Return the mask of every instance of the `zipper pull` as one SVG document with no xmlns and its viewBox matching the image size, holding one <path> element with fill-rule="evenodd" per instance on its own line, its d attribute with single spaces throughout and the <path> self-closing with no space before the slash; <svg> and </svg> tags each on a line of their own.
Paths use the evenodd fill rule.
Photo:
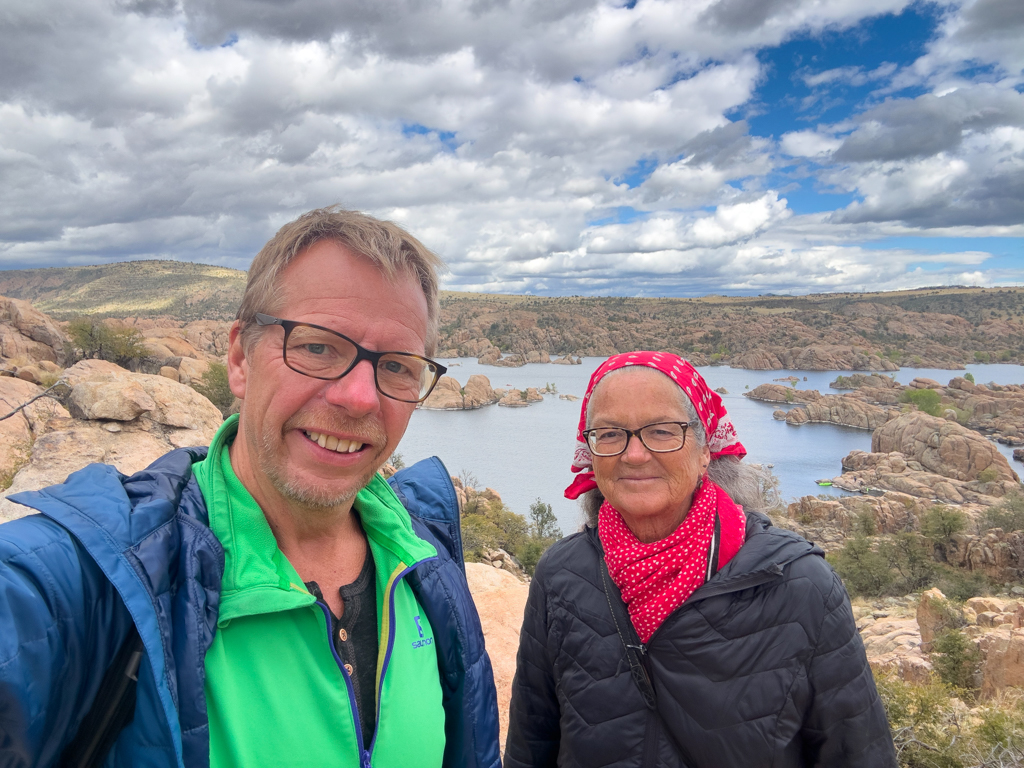
<svg viewBox="0 0 1024 768">
<path fill-rule="evenodd" d="M 645 644 L 642 643 L 638 645 L 628 644 L 625 647 L 636 650 L 642 655 L 647 655 L 647 648 Z"/>
<path fill-rule="evenodd" d="M 361 768 L 371 768 L 371 754 L 369 750 L 362 751 Z"/>
</svg>

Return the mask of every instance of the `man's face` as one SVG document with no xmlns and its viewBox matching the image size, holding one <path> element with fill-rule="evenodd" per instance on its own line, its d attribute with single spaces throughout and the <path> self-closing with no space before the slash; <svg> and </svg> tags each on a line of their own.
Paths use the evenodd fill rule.
<svg viewBox="0 0 1024 768">
<path fill-rule="evenodd" d="M 285 366 L 282 351 L 284 329 L 278 326 L 264 327 L 246 357 L 237 325 L 232 330 L 228 364 L 231 389 L 243 401 L 238 435 L 231 450 L 232 467 L 261 506 L 283 503 L 315 508 L 333 508 L 350 502 L 398 445 L 416 405 L 386 398 L 376 390 L 372 363 L 364 360 L 340 380 L 326 381 L 305 376 Z M 319 241 L 295 258 L 278 277 L 278 301 L 260 311 L 288 320 L 312 323 L 342 333 L 371 351 L 388 350 L 424 354 L 428 322 L 427 302 L 414 274 L 403 271 L 390 282 L 373 263 L 333 241 Z"/>
</svg>

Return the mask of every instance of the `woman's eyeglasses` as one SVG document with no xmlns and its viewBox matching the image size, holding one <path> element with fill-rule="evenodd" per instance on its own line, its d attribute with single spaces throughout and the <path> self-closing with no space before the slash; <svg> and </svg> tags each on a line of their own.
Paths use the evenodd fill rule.
<svg viewBox="0 0 1024 768">
<path fill-rule="evenodd" d="M 625 452 L 632 437 L 638 437 L 644 446 L 653 453 L 666 453 L 680 450 L 683 447 L 688 424 L 681 422 L 659 422 L 643 426 L 635 430 L 613 427 L 601 427 L 585 430 L 583 434 L 593 455 L 603 457 L 617 456 Z"/>
</svg>

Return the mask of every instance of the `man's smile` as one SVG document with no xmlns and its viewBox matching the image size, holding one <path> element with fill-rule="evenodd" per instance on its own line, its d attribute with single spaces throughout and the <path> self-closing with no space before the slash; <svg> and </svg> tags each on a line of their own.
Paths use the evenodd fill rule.
<svg viewBox="0 0 1024 768">
<path fill-rule="evenodd" d="M 303 430 L 303 434 L 310 440 L 316 443 L 322 448 L 339 453 L 354 453 L 362 449 L 365 444 L 354 440 L 341 439 L 334 436 L 312 431 Z"/>
</svg>

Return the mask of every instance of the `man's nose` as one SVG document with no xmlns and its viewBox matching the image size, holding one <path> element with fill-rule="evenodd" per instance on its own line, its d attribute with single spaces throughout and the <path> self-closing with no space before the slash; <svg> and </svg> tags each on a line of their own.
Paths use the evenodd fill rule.
<svg viewBox="0 0 1024 768">
<path fill-rule="evenodd" d="M 353 369 L 340 379 L 329 382 L 324 395 L 327 402 L 345 409 L 354 419 L 376 412 L 379 408 L 381 396 L 376 387 L 374 366 L 370 360 L 360 360 Z"/>
</svg>

